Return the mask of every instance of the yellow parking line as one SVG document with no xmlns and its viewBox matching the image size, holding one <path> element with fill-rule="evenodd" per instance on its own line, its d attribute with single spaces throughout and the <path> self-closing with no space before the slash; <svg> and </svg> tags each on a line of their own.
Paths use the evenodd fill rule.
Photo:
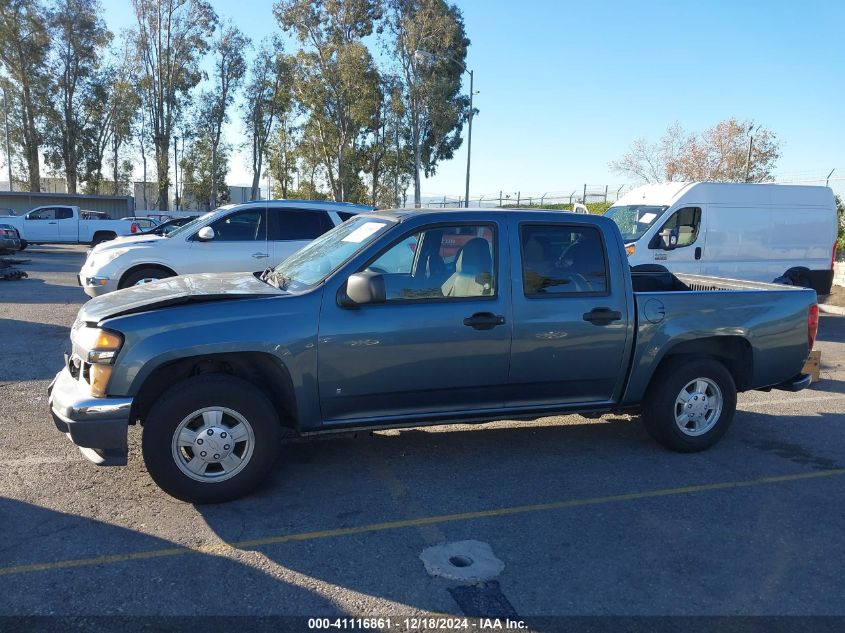
<svg viewBox="0 0 845 633">
<path fill-rule="evenodd" d="M 195 547 L 175 547 L 146 551 L 14 566 L 0 568 L 0 576 L 25 573 L 56 570 L 122 562 L 170 557 L 193 553 L 219 555 L 238 549 L 246 549 L 291 542 L 298 542 L 455 522 L 596 505 L 721 490 L 725 490 L 845 475 L 845 469 L 831 469 L 821 471 L 737 481 L 695 485 L 624 494 L 491 509 L 386 522 L 359 526 L 289 534 L 240 541 L 231 544 L 219 543 Z"/>
</svg>

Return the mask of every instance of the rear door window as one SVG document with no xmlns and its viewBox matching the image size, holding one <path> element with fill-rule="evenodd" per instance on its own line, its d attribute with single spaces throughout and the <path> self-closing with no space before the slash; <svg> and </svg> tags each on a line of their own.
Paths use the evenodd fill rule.
<svg viewBox="0 0 845 633">
<path fill-rule="evenodd" d="M 600 233 L 595 227 L 556 224 L 552 225 L 526 225 L 521 228 L 520 236 L 524 294 L 529 297 L 538 297 L 588 293 L 606 295 L 609 288 L 605 250 Z"/>
<path fill-rule="evenodd" d="M 318 211 L 294 209 L 271 209 L 269 210 L 270 218 L 270 241 L 312 241 L 335 226 L 325 211 Z"/>
</svg>

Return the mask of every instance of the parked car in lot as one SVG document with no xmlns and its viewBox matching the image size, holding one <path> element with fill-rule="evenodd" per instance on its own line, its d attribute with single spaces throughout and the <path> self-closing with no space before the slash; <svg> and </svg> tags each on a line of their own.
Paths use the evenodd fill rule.
<svg viewBox="0 0 845 633">
<path fill-rule="evenodd" d="M 631 274 L 618 227 L 608 218 L 570 213 L 464 209 L 378 212 L 351 218 L 263 274 L 193 274 L 133 287 L 93 299 L 83 306 L 71 330 L 71 354 L 48 391 L 55 423 L 95 464 L 126 464 L 128 424 L 143 424 L 142 452 L 150 475 L 170 495 L 193 502 L 218 502 L 242 496 L 260 483 L 273 465 L 282 431 L 307 435 L 361 428 L 393 428 L 439 423 L 539 417 L 558 413 L 641 410 L 647 431 L 661 444 L 681 452 L 699 451 L 716 443 L 733 420 L 737 391 L 777 388 L 795 391 L 806 387 L 811 379 L 801 371 L 816 336 L 818 311 L 813 290 L 660 271 Z"/>
<path fill-rule="evenodd" d="M 87 295 L 93 297 L 119 289 L 180 274 L 210 272 L 260 271 L 269 265 L 275 265 L 312 240 L 356 214 L 371 211 L 371 207 L 337 202 L 279 200 L 254 202 L 226 206 L 202 216 L 163 236 L 146 234 L 116 241 L 92 249 L 77 278 Z"/>
<path fill-rule="evenodd" d="M 631 266 L 659 264 L 674 272 L 710 275 L 746 280 L 770 282 L 776 280 L 814 289 L 819 294 L 829 294 L 832 285 L 838 222 L 833 191 L 827 187 L 767 184 L 692 182 L 673 182 L 641 186 L 624 195 L 605 214 L 617 223 L 623 235 Z"/>
<path fill-rule="evenodd" d="M 172 232 L 176 229 L 199 217 L 198 215 L 186 217 L 174 218 L 162 221 L 161 223 L 150 229 L 144 231 L 144 234 L 160 235 L 161 236 L 166 235 Z"/>
<path fill-rule="evenodd" d="M 149 217 L 125 217 L 120 220 L 126 221 L 130 221 L 134 222 L 142 233 L 152 230 L 161 223 L 156 220 Z"/>
<path fill-rule="evenodd" d="M 6 250 L 11 251 L 17 251 L 21 249 L 21 244 L 19 234 L 16 228 L 9 224 L 0 223 L 0 251 Z"/>
<path fill-rule="evenodd" d="M 116 220 L 108 219 L 108 214 L 85 211 L 76 206 L 50 205 L 35 208 L 22 216 L 1 216 L 0 221 L 16 228 L 20 236 L 22 251 L 30 244 L 87 244 L 96 245 L 122 235 L 138 234 L 142 229 L 132 220 Z"/>
</svg>

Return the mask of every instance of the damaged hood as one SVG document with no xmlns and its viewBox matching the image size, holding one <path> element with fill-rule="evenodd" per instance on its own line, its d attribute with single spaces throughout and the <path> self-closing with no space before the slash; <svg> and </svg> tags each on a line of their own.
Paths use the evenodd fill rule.
<svg viewBox="0 0 845 633">
<path fill-rule="evenodd" d="M 91 299 L 80 309 L 79 320 L 90 323 L 97 323 L 104 319 L 160 308 L 182 304 L 287 295 L 288 293 L 262 281 L 250 273 L 203 273 L 168 278 L 120 290 Z"/>
</svg>

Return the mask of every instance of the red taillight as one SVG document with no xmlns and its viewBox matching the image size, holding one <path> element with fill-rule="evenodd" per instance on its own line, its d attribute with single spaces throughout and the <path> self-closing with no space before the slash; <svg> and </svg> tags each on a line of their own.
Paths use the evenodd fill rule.
<svg viewBox="0 0 845 633">
<path fill-rule="evenodd" d="M 835 265 L 837 250 L 837 242 L 834 242 L 832 250 L 831 263 L 831 269 L 833 269 Z"/>
<path fill-rule="evenodd" d="M 131 225 L 131 233 L 135 234 L 138 230 L 138 226 L 137 224 L 133 222 Z"/>
<path fill-rule="evenodd" d="M 0 236 L 2 236 L 6 235 L 6 230 L 4 229 L 0 229 Z"/>
<path fill-rule="evenodd" d="M 809 309 L 807 321 L 808 333 L 808 339 L 809 351 L 812 351 L 817 335 L 819 319 L 819 309 L 817 304 L 812 304 Z"/>
</svg>

